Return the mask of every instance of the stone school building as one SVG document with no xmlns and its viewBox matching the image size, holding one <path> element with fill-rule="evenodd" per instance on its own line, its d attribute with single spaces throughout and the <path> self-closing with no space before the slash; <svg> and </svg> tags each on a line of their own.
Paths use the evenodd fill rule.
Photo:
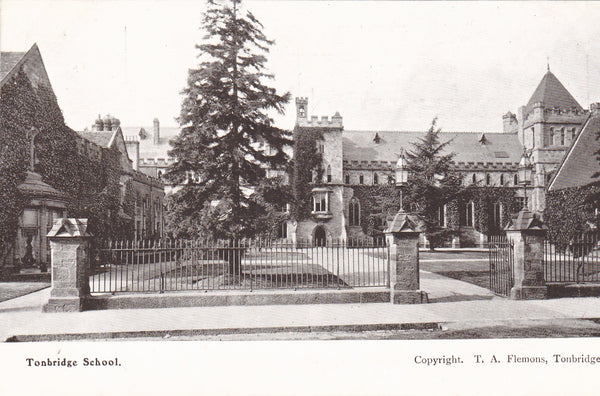
<svg viewBox="0 0 600 396">
<path fill-rule="evenodd" d="M 66 126 L 38 47 L 35 43 L 27 52 L 0 52 L 0 81 L 2 107 L 0 137 L 2 142 L 1 181 L 0 201 L 8 208 L 15 207 L 21 210 L 5 210 L 0 213 L 0 225 L 5 232 L 0 243 L 0 273 L 33 266 L 40 270 L 47 270 L 49 262 L 49 243 L 46 237 L 55 219 L 67 216 L 88 217 L 92 214 L 109 225 L 124 238 L 147 238 L 163 235 L 164 189 L 161 181 L 144 173 L 137 169 L 137 159 L 130 154 L 117 118 L 105 116 L 102 128 L 78 132 Z M 20 205 L 14 201 L 24 199 Z"/>
<path fill-rule="evenodd" d="M 571 144 L 577 137 L 591 112 L 583 108 L 552 72 L 548 69 L 527 103 L 519 108 L 515 114 L 510 111 L 503 116 L 503 130 L 494 133 L 468 132 L 440 132 L 440 143 L 449 142 L 444 153 L 455 153 L 453 168 L 463 175 L 463 184 L 472 190 L 493 189 L 497 197 L 505 197 L 496 201 L 468 198 L 439 208 L 439 226 L 446 227 L 452 225 L 459 229 L 460 236 L 452 241 L 452 246 L 472 246 L 486 242 L 490 234 L 501 232 L 511 213 L 526 205 L 533 211 L 544 211 L 547 185 Z M 304 135 L 317 132 L 322 138 L 315 143 L 323 159 L 323 181 L 311 191 L 311 214 L 305 218 L 289 221 L 281 233 L 283 237 L 320 243 L 376 235 L 385 228 L 385 220 L 396 208 L 377 207 L 374 203 L 377 199 L 369 190 L 375 191 L 383 186 L 398 184 L 397 172 L 401 153 L 412 150 L 412 144 L 425 136 L 425 131 L 370 131 L 345 129 L 342 116 L 337 112 L 332 118 L 308 115 L 308 98 L 296 98 L 297 119 L 294 131 L 296 142 Z M 525 184 L 518 180 L 517 171 L 525 156 L 525 163 L 530 163 L 531 177 Z M 481 218 L 487 219 L 487 226 L 481 226 Z M 395 189 L 393 194 L 399 194 L 399 189 Z"/>
</svg>

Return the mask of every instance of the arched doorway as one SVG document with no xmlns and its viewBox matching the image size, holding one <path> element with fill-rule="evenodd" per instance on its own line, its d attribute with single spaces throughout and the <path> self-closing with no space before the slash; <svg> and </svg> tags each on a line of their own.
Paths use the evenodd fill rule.
<svg viewBox="0 0 600 396">
<path fill-rule="evenodd" d="M 314 246 L 320 247 L 324 247 L 327 245 L 327 241 L 326 232 L 323 226 L 317 226 L 314 231 L 314 235 L 313 240 L 314 242 Z"/>
</svg>

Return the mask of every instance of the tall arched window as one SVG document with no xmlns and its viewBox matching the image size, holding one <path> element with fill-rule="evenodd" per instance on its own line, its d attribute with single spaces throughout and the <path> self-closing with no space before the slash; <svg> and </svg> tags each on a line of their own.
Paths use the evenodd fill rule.
<svg viewBox="0 0 600 396">
<path fill-rule="evenodd" d="M 360 224 L 360 204 L 357 198 L 352 198 L 349 208 L 349 225 L 352 226 L 359 226 Z"/>
<path fill-rule="evenodd" d="M 476 184 L 477 180 L 476 178 L 476 174 L 473 174 L 472 177 L 472 184 Z"/>
<path fill-rule="evenodd" d="M 475 202 L 471 201 L 466 205 L 466 217 L 465 215 L 466 221 L 466 225 L 472 227 L 473 227 L 474 223 L 474 203 Z"/>
<path fill-rule="evenodd" d="M 373 176 L 373 184 L 378 184 L 378 174 L 375 172 Z"/>
<path fill-rule="evenodd" d="M 501 202 L 495 202 L 493 205 L 493 225 L 496 227 L 502 227 L 503 206 Z"/>
<path fill-rule="evenodd" d="M 488 185 L 488 187 L 491 183 L 491 177 L 488 173 L 486 176 L 486 185 Z"/>
<path fill-rule="evenodd" d="M 327 182 L 330 183 L 332 182 L 332 178 L 331 167 L 329 164 L 327 167 L 327 174 L 326 172 L 327 176 L 326 176 L 327 178 Z"/>
<path fill-rule="evenodd" d="M 502 173 L 500 176 L 500 185 L 503 186 L 504 184 L 504 176 Z"/>
<path fill-rule="evenodd" d="M 513 178 L 513 183 L 515 186 L 518 185 L 518 177 L 516 173 Z"/>
<path fill-rule="evenodd" d="M 362 184 L 360 185 L 364 184 L 364 176 L 361 174 L 359 177 L 359 184 Z"/>
<path fill-rule="evenodd" d="M 350 184 L 350 176 L 351 175 L 347 174 L 345 176 L 345 184 Z"/>
<path fill-rule="evenodd" d="M 552 128 L 550 128 L 548 138 L 546 142 L 544 142 L 544 146 L 554 145 L 554 129 Z"/>
<path fill-rule="evenodd" d="M 563 126 L 560 131 L 560 145 L 563 146 L 564 146 L 565 142 L 565 129 Z"/>
</svg>

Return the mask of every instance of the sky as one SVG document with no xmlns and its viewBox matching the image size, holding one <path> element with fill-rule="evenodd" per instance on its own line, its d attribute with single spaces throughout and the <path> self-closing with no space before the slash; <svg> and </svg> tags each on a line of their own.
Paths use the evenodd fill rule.
<svg viewBox="0 0 600 396">
<path fill-rule="evenodd" d="M 585 109 L 592 102 L 600 102 L 600 2 L 506 2 L 246 1 L 245 6 L 263 23 L 265 34 L 276 42 L 268 56 L 267 69 L 276 76 L 272 83 L 279 91 L 309 98 L 308 115 L 331 116 L 339 110 L 346 130 L 426 130 L 435 116 L 444 131 L 502 131 L 502 115 L 526 103 L 546 71 L 547 65 Z M 202 0 L 2 0 L 0 7 L 0 48 L 4 51 L 25 51 L 37 42 L 67 124 L 77 130 L 89 128 L 98 114 L 113 114 L 126 126 L 151 126 L 153 117 L 159 118 L 162 126 L 176 126 L 188 70 L 198 64 L 196 44 L 201 42 L 200 20 L 205 4 Z M 278 127 L 292 129 L 295 121 L 295 106 L 293 98 L 283 115 L 273 115 Z"/>
</svg>

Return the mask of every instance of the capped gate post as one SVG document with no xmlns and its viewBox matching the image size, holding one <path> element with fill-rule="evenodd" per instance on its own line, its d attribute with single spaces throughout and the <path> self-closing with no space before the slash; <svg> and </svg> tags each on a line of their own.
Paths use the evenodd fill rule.
<svg viewBox="0 0 600 396">
<path fill-rule="evenodd" d="M 513 286 L 510 293 L 510 298 L 516 300 L 547 299 L 547 287 L 545 282 L 543 262 L 543 247 L 546 231 L 546 227 L 543 223 L 538 214 L 533 213 L 524 207 L 511 221 L 505 229 L 507 237 L 514 245 L 513 251 L 514 257 L 513 281 Z"/>
<path fill-rule="evenodd" d="M 63 218 L 55 221 L 53 227 L 47 235 L 50 241 L 51 255 L 51 271 L 52 285 L 49 302 L 43 306 L 43 312 L 71 312 L 83 310 L 85 301 L 89 295 L 88 250 L 90 235 L 86 232 L 88 219 Z"/>
<path fill-rule="evenodd" d="M 390 264 L 389 268 L 390 282 L 390 301 L 394 304 L 419 303 L 424 303 L 428 302 L 428 297 L 426 292 L 420 290 L 419 267 L 419 248 L 418 244 L 420 232 L 422 231 L 421 220 L 415 215 L 399 211 L 392 220 L 388 222 L 388 228 L 384 231 L 389 249 Z"/>
</svg>

